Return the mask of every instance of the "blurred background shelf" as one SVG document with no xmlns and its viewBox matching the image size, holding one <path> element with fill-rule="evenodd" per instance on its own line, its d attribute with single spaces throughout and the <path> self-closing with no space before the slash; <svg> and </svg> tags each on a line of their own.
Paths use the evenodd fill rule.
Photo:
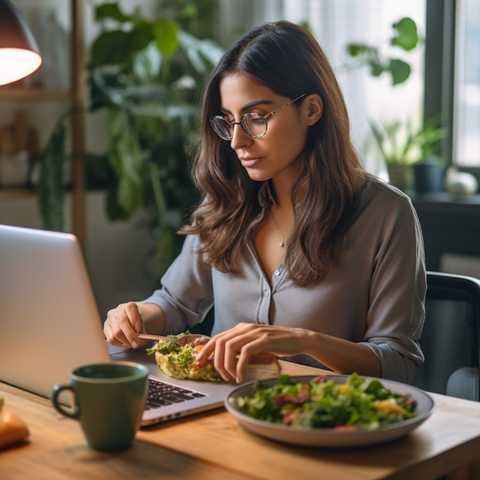
<svg viewBox="0 0 480 480">
<path fill-rule="evenodd" d="M 0 88 L 0 111 L 4 124 L 6 116 L 11 115 L 12 105 L 18 104 L 18 108 L 25 111 L 40 130 L 40 142 L 43 150 L 50 134 L 48 131 L 63 112 L 69 110 L 74 113 L 70 113 L 69 150 L 69 155 L 73 159 L 71 167 L 71 201 L 69 205 L 71 218 L 70 231 L 77 236 L 85 251 L 86 232 L 85 205 L 85 167 L 82 159 L 85 149 L 85 142 L 84 109 L 86 96 L 85 51 L 85 6 L 86 0 L 68 0 L 67 5 L 65 0 L 55 2 L 55 7 L 62 7 L 67 14 L 69 24 L 66 30 L 69 36 L 68 47 L 68 62 L 54 67 L 69 70 L 69 82 L 64 86 L 45 88 L 20 85 L 8 85 Z M 35 190 L 31 188 L 0 188 L 0 201 L 7 201 L 35 197 Z M 40 2 L 36 3 L 20 0 L 13 0 L 12 3 L 19 9 L 25 7 L 23 14 L 28 11 L 28 7 L 34 6 L 46 11 L 53 6 L 48 2 Z"/>
<path fill-rule="evenodd" d="M 22 89 L 4 88 L 0 88 L 0 100 L 12 100 L 16 101 L 21 100 L 67 100 L 71 98 L 72 93 L 69 91 L 49 90 L 33 89 Z"/>
<path fill-rule="evenodd" d="M 0 188 L 0 200 L 4 200 L 20 198 L 27 198 L 35 196 L 35 191 L 31 188 Z"/>
</svg>

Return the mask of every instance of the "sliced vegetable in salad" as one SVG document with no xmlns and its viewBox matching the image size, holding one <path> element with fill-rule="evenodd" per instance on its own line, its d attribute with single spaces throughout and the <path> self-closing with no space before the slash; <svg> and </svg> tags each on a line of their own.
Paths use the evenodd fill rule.
<svg viewBox="0 0 480 480">
<path fill-rule="evenodd" d="M 281 375 L 276 385 L 268 388 L 258 382 L 252 397 L 238 397 L 235 402 L 242 412 L 256 419 L 305 429 L 318 428 L 328 428 L 350 430 L 359 429 L 370 430 L 418 416 L 415 410 L 416 404 L 410 395 L 398 395 L 385 388 L 379 380 L 362 378 L 356 373 L 352 373 L 345 383 L 339 384 L 325 376 L 319 376 L 306 383 L 293 383 L 288 375 Z"/>
</svg>

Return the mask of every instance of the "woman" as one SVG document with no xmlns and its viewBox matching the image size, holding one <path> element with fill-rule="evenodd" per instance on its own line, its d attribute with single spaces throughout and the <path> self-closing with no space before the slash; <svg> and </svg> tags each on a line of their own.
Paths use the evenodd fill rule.
<svg viewBox="0 0 480 480">
<path fill-rule="evenodd" d="M 315 39 L 303 28 L 285 21 L 262 25 L 243 36 L 225 53 L 207 83 L 204 94 L 202 120 L 202 144 L 194 165 L 194 175 L 203 199 L 181 233 L 187 235 L 182 252 L 161 280 L 164 287 L 142 302 L 122 304 L 108 313 L 103 332 L 112 345 L 139 348 L 138 332 L 171 334 L 180 332 L 202 321 L 215 302 L 213 337 L 196 359 L 201 366 L 215 350 L 214 365 L 225 380 L 233 378 L 241 382 L 250 356 L 264 351 L 345 374 L 352 372 L 410 382 L 423 357 L 418 341 L 423 325 L 426 279 L 420 226 L 407 196 L 365 172 L 349 137 L 349 119 L 343 97 L 329 62 Z"/>
</svg>

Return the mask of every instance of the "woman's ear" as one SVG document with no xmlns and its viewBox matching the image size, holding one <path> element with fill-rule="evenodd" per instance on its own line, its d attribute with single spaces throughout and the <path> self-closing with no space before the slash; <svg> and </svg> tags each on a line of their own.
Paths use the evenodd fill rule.
<svg viewBox="0 0 480 480">
<path fill-rule="evenodd" d="M 306 116 L 307 125 L 310 126 L 314 125 L 322 116 L 323 112 L 323 102 L 321 98 L 318 94 L 312 94 L 307 96 L 302 105 Z"/>
</svg>

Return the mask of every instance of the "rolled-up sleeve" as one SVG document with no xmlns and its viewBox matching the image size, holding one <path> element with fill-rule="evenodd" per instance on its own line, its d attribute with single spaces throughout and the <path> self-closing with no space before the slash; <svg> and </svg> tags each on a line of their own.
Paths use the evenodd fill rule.
<svg viewBox="0 0 480 480">
<path fill-rule="evenodd" d="M 175 334 L 190 328 L 204 320 L 205 316 L 213 305 L 212 277 L 211 268 L 202 262 L 200 255 L 196 253 L 198 246 L 198 237 L 194 235 L 187 235 L 181 252 L 161 279 L 162 288 L 157 290 L 149 297 L 139 303 L 155 303 L 165 312 L 166 324 L 163 334 Z M 144 327 L 147 332 L 151 330 L 151 326 L 146 322 Z"/>
<path fill-rule="evenodd" d="M 419 339 L 423 328 L 425 310 L 424 306 L 426 287 L 426 279 L 423 240 L 418 219 L 408 197 L 400 196 L 387 212 L 382 220 L 378 224 L 378 248 L 374 263 L 374 269 L 370 285 L 370 303 L 367 319 L 367 329 L 365 333 L 365 344 L 370 347 L 380 361 L 382 369 L 382 377 L 390 378 L 409 383 L 413 380 L 416 364 L 421 364 L 424 359 L 419 343 Z"/>
</svg>

